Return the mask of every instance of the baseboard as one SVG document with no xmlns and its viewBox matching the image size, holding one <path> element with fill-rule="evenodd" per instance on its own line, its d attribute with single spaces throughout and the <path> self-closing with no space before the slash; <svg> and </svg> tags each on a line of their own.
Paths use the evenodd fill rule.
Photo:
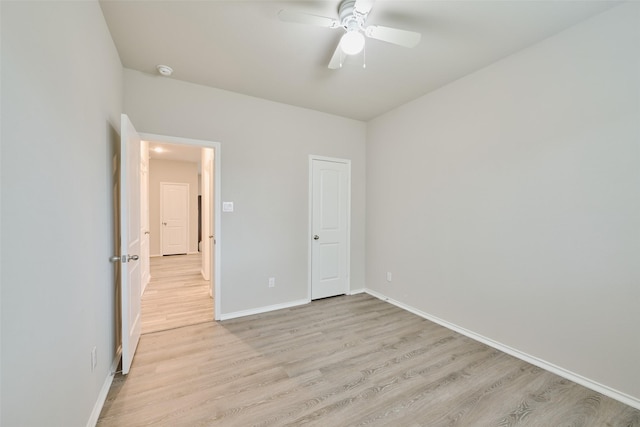
<svg viewBox="0 0 640 427">
<path fill-rule="evenodd" d="M 97 423 L 102 409 L 106 400 L 121 358 L 122 349 L 123 348 L 119 347 L 113 360 L 107 376 L 104 382 L 97 399 L 89 419 L 87 423 L 87 427 L 95 427 Z"/>
<path fill-rule="evenodd" d="M 358 289 L 352 290 L 348 292 L 348 295 L 353 295 L 357 294 L 364 293 L 366 292 L 365 288 L 362 288 Z"/>
<path fill-rule="evenodd" d="M 568 370 L 518 350 L 459 326 L 424 312 L 401 302 L 397 301 L 371 289 L 366 289 L 363 291 L 370 295 L 438 324 L 448 329 L 452 330 L 510 355 L 553 373 L 632 407 L 640 410 L 640 399 L 634 397 L 594 381 Z"/>
<path fill-rule="evenodd" d="M 306 299 L 300 300 L 268 306 L 252 309 L 239 311 L 220 315 L 220 321 L 228 320 L 241 317 L 253 315 L 277 310 L 289 308 L 301 305 L 307 304 L 311 301 Z"/>
</svg>

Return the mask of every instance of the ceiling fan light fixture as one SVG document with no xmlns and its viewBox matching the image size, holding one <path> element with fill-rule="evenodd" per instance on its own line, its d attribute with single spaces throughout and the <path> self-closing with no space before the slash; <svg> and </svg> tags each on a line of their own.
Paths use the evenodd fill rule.
<svg viewBox="0 0 640 427">
<path fill-rule="evenodd" d="M 340 42 L 340 46 L 343 52 L 348 55 L 353 55 L 357 54 L 363 50 L 365 42 L 365 39 L 362 33 L 358 31 L 347 31 L 342 37 Z"/>
</svg>

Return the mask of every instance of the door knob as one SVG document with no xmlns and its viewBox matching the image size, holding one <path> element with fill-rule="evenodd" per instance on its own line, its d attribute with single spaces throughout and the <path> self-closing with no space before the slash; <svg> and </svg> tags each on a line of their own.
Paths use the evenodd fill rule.
<svg viewBox="0 0 640 427">
<path fill-rule="evenodd" d="M 319 238 L 319 235 L 314 235 L 313 238 L 315 240 L 319 240 L 320 236 Z"/>
<path fill-rule="evenodd" d="M 110 263 L 111 262 L 119 262 L 126 263 L 130 261 L 135 261 L 139 260 L 139 256 L 137 255 L 124 255 L 122 256 L 113 256 L 109 258 Z"/>
</svg>

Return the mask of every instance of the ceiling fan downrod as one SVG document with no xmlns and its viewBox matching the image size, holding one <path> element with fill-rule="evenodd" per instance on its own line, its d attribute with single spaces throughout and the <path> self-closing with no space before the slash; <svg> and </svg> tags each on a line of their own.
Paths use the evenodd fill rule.
<svg viewBox="0 0 640 427">
<path fill-rule="evenodd" d="M 363 26 L 366 19 L 368 13 L 362 13 L 357 10 L 355 6 L 357 2 L 354 0 L 343 0 L 340 4 L 338 9 L 340 22 L 343 27 L 348 31 L 363 30 Z"/>
</svg>

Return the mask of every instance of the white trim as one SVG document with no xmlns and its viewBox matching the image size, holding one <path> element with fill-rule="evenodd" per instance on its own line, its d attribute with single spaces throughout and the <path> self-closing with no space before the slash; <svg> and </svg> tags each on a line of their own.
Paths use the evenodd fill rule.
<svg viewBox="0 0 640 427">
<path fill-rule="evenodd" d="M 473 339 L 524 361 L 541 368 L 595 391 L 635 408 L 640 410 L 640 400 L 634 397 L 570 371 L 541 359 L 518 350 L 459 326 L 422 311 L 367 288 L 365 292 L 377 298 L 392 304 L 405 310 Z"/>
<path fill-rule="evenodd" d="M 141 139 L 174 144 L 190 145 L 214 149 L 214 214 L 214 224 L 216 244 L 214 246 L 214 263 L 215 267 L 214 280 L 214 320 L 221 320 L 219 313 L 221 312 L 222 298 L 221 288 L 222 266 L 221 260 L 222 244 L 221 221 L 222 223 L 221 208 L 221 202 L 222 198 L 221 189 L 221 178 L 222 174 L 221 161 L 221 143 L 217 142 L 202 140 L 145 133 L 139 133 Z"/>
<path fill-rule="evenodd" d="M 87 423 L 87 427 L 95 427 L 98 421 L 101 412 L 107 397 L 120 361 L 122 352 L 122 347 L 120 346 L 116 352 L 116 354 L 113 360 L 107 376 L 99 393 Z"/>
<path fill-rule="evenodd" d="M 299 300 L 262 307 L 247 310 L 243 310 L 222 315 L 219 320 L 227 320 L 235 318 L 248 316 L 258 314 L 269 312 L 277 310 L 284 309 L 307 304 L 312 301 L 309 299 L 302 299 L 304 300 Z"/>
<path fill-rule="evenodd" d="M 352 185 L 351 168 L 351 159 L 346 159 L 329 157 L 314 155 L 309 155 L 309 161 L 308 166 L 309 170 L 308 203 L 308 275 L 308 297 L 310 302 L 312 295 L 312 244 L 311 237 L 313 234 L 313 220 L 312 216 L 313 212 L 313 160 L 333 162 L 347 165 L 348 178 L 347 189 L 347 217 L 346 256 L 346 266 L 347 294 L 350 294 L 354 291 L 351 291 L 350 269 L 351 265 L 350 261 L 351 249 L 350 241 L 351 233 L 351 189 Z"/>
<path fill-rule="evenodd" d="M 348 294 L 346 295 L 354 295 L 367 292 L 365 288 L 361 288 L 359 289 L 350 290 Z"/>
<path fill-rule="evenodd" d="M 221 287 L 221 274 L 222 268 L 221 255 L 222 241 L 221 224 L 222 220 L 221 215 L 222 194 L 221 189 L 221 147 L 220 143 L 215 143 L 214 158 L 214 237 L 215 242 L 213 246 L 214 258 L 214 296 L 213 294 L 215 308 L 214 313 L 214 320 L 220 320 L 221 306 L 222 302 Z"/>
<path fill-rule="evenodd" d="M 313 162 L 314 156 L 309 154 L 308 173 L 308 234 L 307 232 L 308 240 L 308 257 L 307 276 L 308 280 L 307 295 L 309 300 L 311 300 L 312 292 L 312 245 L 311 236 L 313 236 L 313 224 L 312 220 L 313 214 Z"/>
</svg>

